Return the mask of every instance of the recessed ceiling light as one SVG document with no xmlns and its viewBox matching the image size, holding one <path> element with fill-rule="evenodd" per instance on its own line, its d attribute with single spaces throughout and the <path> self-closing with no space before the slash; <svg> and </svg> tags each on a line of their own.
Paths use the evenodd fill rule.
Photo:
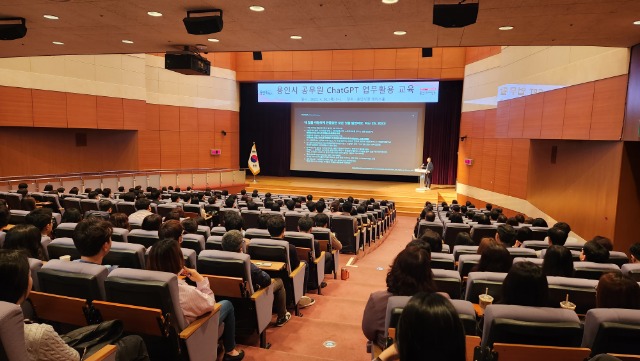
<svg viewBox="0 0 640 361">
<path fill-rule="evenodd" d="M 129 44 L 133 44 L 134 42 L 130 40 L 122 40 L 122 43 Z"/>
<path fill-rule="evenodd" d="M 64 43 L 62 42 L 56 41 L 51 42 L 56 45 L 64 45 Z"/>
<path fill-rule="evenodd" d="M 214 38 L 213 38 L 206 39 L 210 42 L 218 42 L 221 40 Z"/>
<path fill-rule="evenodd" d="M 256 12 L 261 12 L 265 10 L 265 8 L 261 6 L 255 5 L 251 6 L 250 5 L 249 9 Z"/>
<path fill-rule="evenodd" d="M 302 36 L 297 35 L 293 35 L 289 37 L 292 39 L 297 40 L 303 39 L 302 38 Z"/>
<path fill-rule="evenodd" d="M 150 11 L 146 13 L 150 16 L 156 17 L 160 17 L 164 15 L 163 14 L 159 12 L 154 11 Z"/>
<path fill-rule="evenodd" d="M 636 25 L 640 25 L 640 20 L 636 21 L 634 21 L 633 24 Z"/>
<path fill-rule="evenodd" d="M 500 29 L 499 30 L 505 31 L 512 30 L 515 28 L 512 26 L 502 26 L 498 28 Z"/>
<path fill-rule="evenodd" d="M 54 15 L 43 15 L 44 18 L 52 20 L 57 20 L 60 18 Z"/>
<path fill-rule="evenodd" d="M 382 3 L 387 4 L 394 4 L 398 2 L 398 0 L 382 0 Z"/>
<path fill-rule="evenodd" d="M 405 31 L 394 31 L 394 33 L 392 34 L 400 36 L 405 35 L 408 33 Z"/>
</svg>

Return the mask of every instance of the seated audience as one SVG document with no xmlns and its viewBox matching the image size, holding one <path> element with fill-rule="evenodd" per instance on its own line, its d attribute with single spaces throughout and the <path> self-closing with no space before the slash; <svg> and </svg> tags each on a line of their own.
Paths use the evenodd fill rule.
<svg viewBox="0 0 640 361">
<path fill-rule="evenodd" d="M 459 213 L 452 213 L 449 218 L 450 222 L 451 223 L 455 223 L 460 224 L 464 223 L 462 215 Z"/>
<path fill-rule="evenodd" d="M 601 245 L 610 252 L 613 251 L 613 245 L 612 241 L 608 238 L 603 236 L 595 236 L 592 240 L 600 244 Z"/>
<path fill-rule="evenodd" d="M 504 280 L 502 288 L 502 295 L 499 303 L 503 304 L 540 307 L 546 307 L 548 304 L 548 284 L 547 279 L 540 267 L 530 262 L 518 262 L 513 265 Z"/>
<path fill-rule="evenodd" d="M 26 215 L 25 220 L 26 224 L 31 224 L 37 227 L 40 231 L 42 237 L 52 237 L 53 222 L 52 213 L 51 209 L 43 208 L 39 208 L 32 211 Z"/>
<path fill-rule="evenodd" d="M 574 271 L 572 254 L 570 250 L 560 245 L 551 245 L 545 252 L 542 269 L 544 274 L 547 276 L 573 277 Z"/>
<path fill-rule="evenodd" d="M 524 243 L 524 241 L 531 240 L 532 240 L 532 237 L 533 233 L 529 226 L 523 226 L 518 229 L 516 233 L 516 243 L 518 247 Z"/>
<path fill-rule="evenodd" d="M 321 228 L 328 229 L 329 221 L 329 216 L 325 214 L 318 214 L 314 216 L 315 228 Z M 340 241 L 336 237 L 334 232 L 330 232 L 330 242 L 332 250 L 340 251 L 342 249 L 342 245 Z"/>
<path fill-rule="evenodd" d="M 482 251 L 480 260 L 471 270 L 471 272 L 498 272 L 505 273 L 510 270 L 512 263 L 512 258 L 508 250 L 503 245 L 496 242 L 495 244 L 491 244 Z"/>
<path fill-rule="evenodd" d="M 65 211 L 62 215 L 61 219 L 61 223 L 77 223 L 81 221 L 83 217 L 82 218 L 82 213 L 78 210 L 74 208 Z"/>
<path fill-rule="evenodd" d="M 535 218 L 532 223 L 532 227 L 548 227 L 548 225 L 546 221 L 544 219 L 540 218 Z"/>
<path fill-rule="evenodd" d="M 179 302 L 183 312 L 186 323 L 191 323 L 197 318 L 213 310 L 216 303 L 213 293 L 210 288 L 208 279 L 199 274 L 195 269 L 190 269 L 184 266 L 184 258 L 178 242 L 173 239 L 162 239 L 153 246 L 149 254 L 149 269 L 152 270 L 172 273 L 178 275 Z M 242 360 L 244 356 L 244 351 L 236 349 L 235 334 L 235 323 L 234 308 L 230 301 L 223 299 L 220 303 L 220 323 L 224 323 L 224 330 L 222 335 L 225 351 L 224 360 Z M 188 284 L 184 279 L 185 277 L 196 284 L 195 287 Z M 212 343 L 218 340 L 211 340 Z"/>
<path fill-rule="evenodd" d="M 633 263 L 639 263 L 640 261 L 640 242 L 635 242 L 630 248 L 629 252 L 631 256 L 630 258 L 630 262 Z M 0 230 L 2 225 L 0 223 Z"/>
<path fill-rule="evenodd" d="M 9 231 L 7 232 L 3 246 L 4 249 L 8 249 L 21 250 L 25 251 L 28 257 L 41 260 L 46 261 L 45 252 L 41 242 L 41 235 L 39 230 L 35 226 L 28 224 L 18 224 Z"/>
<path fill-rule="evenodd" d="M 144 218 L 141 225 L 141 229 L 147 231 L 157 231 L 159 230 L 162 223 L 162 218 L 160 215 L 152 213 Z"/>
<path fill-rule="evenodd" d="M 441 235 L 433 231 L 434 230 L 427 229 L 420 238 L 423 241 L 429 244 L 431 252 L 440 253 L 442 252 L 443 245 L 443 241 Z"/>
<path fill-rule="evenodd" d="M 86 217 L 100 217 L 108 221 L 110 220 L 110 216 L 112 212 L 113 204 L 107 199 L 103 199 L 98 202 L 98 206 L 99 210 L 93 210 L 86 212 Z"/>
<path fill-rule="evenodd" d="M 474 246 L 476 245 L 468 232 L 461 232 L 456 235 L 456 237 L 454 245 Z"/>
<path fill-rule="evenodd" d="M 640 309 L 640 285 L 628 276 L 618 273 L 605 273 L 600 277 L 596 291 L 596 307 L 601 308 L 613 308 L 636 309 Z"/>
<path fill-rule="evenodd" d="M 497 231 L 495 237 L 496 241 L 500 243 L 505 247 L 514 247 L 516 244 L 516 240 L 517 234 L 513 227 L 506 224 L 502 224 L 497 227 Z"/>
<path fill-rule="evenodd" d="M 608 263 L 610 255 L 609 251 L 601 244 L 596 241 L 592 240 L 585 243 L 582 249 L 580 257 L 580 261 L 586 261 L 598 263 Z"/>
<path fill-rule="evenodd" d="M 196 219 L 192 218 L 185 218 L 181 223 L 185 234 L 197 234 L 198 230 L 198 223 Z"/>
<path fill-rule="evenodd" d="M 298 219 L 298 230 L 299 232 L 311 234 L 314 223 L 313 219 L 307 215 Z M 314 238 L 314 254 L 316 258 L 320 257 L 322 252 L 320 248 L 320 242 Z M 330 267 L 333 262 L 333 258 L 331 252 L 325 252 L 325 266 Z M 327 286 L 326 282 L 322 281 L 320 286 L 323 288 Z M 317 285 L 311 285 L 316 287 L 310 287 L 310 289 L 317 289 Z"/>
<path fill-rule="evenodd" d="M 75 262 L 96 264 L 101 265 L 104 258 L 110 251 L 112 243 L 111 237 L 112 233 L 112 227 L 110 223 L 99 218 L 92 217 L 84 220 L 78 223 L 73 233 L 73 240 L 75 247 L 82 257 Z M 119 266 L 105 265 L 109 273 Z"/>
<path fill-rule="evenodd" d="M 130 225 L 128 216 L 124 213 L 112 213 L 110 217 L 110 222 L 113 226 L 114 227 L 121 228 L 129 230 L 131 230 L 131 226 Z"/>
<path fill-rule="evenodd" d="M 128 218 L 130 223 L 134 223 L 141 224 L 146 217 L 153 214 L 151 211 L 151 203 L 147 198 L 142 198 L 135 201 L 135 206 L 136 212 L 130 214 Z"/>
<path fill-rule="evenodd" d="M 32 211 L 36 209 L 36 202 L 35 198 L 28 196 L 23 198 L 22 198 L 21 202 L 22 210 L 28 211 Z"/>
<path fill-rule="evenodd" d="M 554 226 L 554 227 L 549 228 L 547 231 L 547 236 L 548 242 L 550 246 L 555 245 L 559 246 L 563 246 L 566 242 L 568 234 L 562 228 Z"/>
<path fill-rule="evenodd" d="M 494 245 L 498 245 L 501 244 L 497 242 L 494 238 L 487 237 L 483 238 L 482 238 L 478 246 L 476 253 L 480 255 L 484 252 L 484 250 L 490 246 Z"/>
</svg>

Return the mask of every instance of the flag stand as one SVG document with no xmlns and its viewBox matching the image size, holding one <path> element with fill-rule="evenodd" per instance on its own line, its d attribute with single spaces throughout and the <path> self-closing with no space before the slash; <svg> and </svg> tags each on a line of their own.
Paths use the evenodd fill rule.
<svg viewBox="0 0 640 361">
<path fill-rule="evenodd" d="M 253 184 L 257 183 L 255 174 L 253 174 L 253 179 L 252 183 L 255 183 Z"/>
</svg>

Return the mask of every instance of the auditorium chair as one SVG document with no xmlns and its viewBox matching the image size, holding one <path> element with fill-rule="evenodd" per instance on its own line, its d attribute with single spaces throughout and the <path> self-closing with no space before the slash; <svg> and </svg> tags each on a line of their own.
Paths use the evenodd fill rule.
<svg viewBox="0 0 640 361">
<path fill-rule="evenodd" d="M 207 226 L 199 225 L 198 224 L 198 229 L 196 233 L 203 236 L 205 240 L 209 238 L 211 235 L 211 228 Z"/>
<path fill-rule="evenodd" d="M 107 268 L 101 265 L 78 262 L 71 262 L 54 259 L 45 264 L 38 272 L 38 278 L 41 291 L 47 293 L 90 300 L 104 300 L 105 295 L 104 282 L 107 276 L 108 272 Z"/>
<path fill-rule="evenodd" d="M 24 331 L 24 318 L 21 307 L 13 303 L 4 302 L 0 301 L 0 360 L 25 361 L 29 360 L 26 350 Z"/>
<path fill-rule="evenodd" d="M 187 326 L 187 324 L 180 306 L 177 276 L 171 273 L 154 271 L 121 268 L 113 271 L 105 280 L 106 302 L 96 301 L 91 304 L 98 311 L 102 320 L 119 319 L 123 321 L 127 333 L 151 336 L 161 339 L 166 348 L 166 352 L 162 355 L 168 359 L 187 359 L 193 361 L 216 361 L 218 340 L 220 335 L 219 318 L 219 305 L 215 306 L 214 310 L 200 317 Z"/>
<path fill-rule="evenodd" d="M 343 246 L 341 252 L 346 253 L 348 252 L 357 255 L 360 248 L 359 240 L 360 238 L 360 231 L 354 228 L 354 218 L 351 216 L 336 215 L 332 217 L 331 224 L 331 229 L 336 235 L 336 236 L 341 242 Z"/>
<path fill-rule="evenodd" d="M 461 254 L 458 259 L 458 272 L 461 277 L 465 277 L 472 271 L 470 270 L 480 262 L 481 255 L 477 254 Z"/>
<path fill-rule="evenodd" d="M 512 263 L 514 264 L 520 262 L 529 262 L 541 267 L 543 266 L 544 260 L 541 258 L 535 258 L 515 257 Z"/>
<path fill-rule="evenodd" d="M 454 258 L 452 254 L 445 253 L 443 249 L 443 253 L 431 253 L 431 269 L 435 269 L 454 270 L 455 266 L 455 262 Z"/>
<path fill-rule="evenodd" d="M 29 193 L 29 196 L 35 199 L 37 203 L 38 202 L 43 202 L 44 200 L 44 193 L 40 192 L 33 192 Z"/>
<path fill-rule="evenodd" d="M 15 225 L 18 224 L 22 224 L 26 223 L 26 216 L 31 212 L 18 209 L 10 209 L 9 218 L 8 222 Z"/>
<path fill-rule="evenodd" d="M 226 232 L 226 228 L 222 226 L 216 226 L 211 229 L 210 234 L 213 235 L 223 236 Z"/>
<path fill-rule="evenodd" d="M 228 208 L 224 207 L 226 208 L 220 208 L 218 212 L 219 220 L 219 224 L 213 226 L 224 226 L 224 224 L 225 214 L 228 212 L 235 212 L 239 214 L 240 214 L 240 210 L 236 208 Z"/>
<path fill-rule="evenodd" d="M 62 201 L 63 206 L 65 210 L 74 209 L 76 209 L 82 213 L 82 208 L 80 203 L 81 199 L 82 198 L 74 197 L 64 197 Z"/>
<path fill-rule="evenodd" d="M 640 355 L 640 320 L 640 310 L 622 309 L 606 309 L 602 308 L 589 310 L 586 315 L 584 326 L 584 335 L 582 341 L 582 347 L 587 347 L 591 349 L 592 356 L 603 353 L 609 353 L 635 355 Z"/>
<path fill-rule="evenodd" d="M 103 259 L 103 265 L 116 265 L 119 267 L 141 269 L 145 269 L 145 249 L 142 245 L 133 243 L 113 242 L 110 250 Z"/>
<path fill-rule="evenodd" d="M 442 223 L 443 222 L 429 222 L 425 220 L 420 220 L 418 224 L 418 228 L 415 237 L 418 238 L 428 229 L 429 229 L 441 235 L 443 235 L 444 231 L 444 227 Z"/>
<path fill-rule="evenodd" d="M 550 227 L 530 227 L 531 231 L 531 239 L 533 240 L 537 240 L 544 241 L 547 236 L 547 232 L 549 228 Z"/>
<path fill-rule="evenodd" d="M 479 299 L 478 296 L 485 293 L 488 288 L 488 294 L 494 297 L 494 302 L 498 301 L 501 296 L 502 284 L 507 274 L 508 273 L 486 272 L 471 272 L 468 274 L 464 299 L 473 303 L 479 303 Z"/>
<path fill-rule="evenodd" d="M 585 314 L 589 310 L 596 307 L 596 288 L 598 284 L 597 280 L 551 276 L 547 276 L 549 291 L 549 307 L 560 307 L 560 302 L 564 301 L 569 294 L 569 301 L 576 304 L 576 313 L 581 314 Z"/>
<path fill-rule="evenodd" d="M 270 276 L 275 277 L 280 277 L 284 283 L 289 304 L 295 305 L 295 314 L 299 315 L 298 303 L 304 292 L 304 281 L 306 269 L 306 264 L 304 260 L 300 260 L 300 264 L 297 269 L 292 269 L 289 260 L 289 243 L 283 240 L 259 239 L 253 239 L 247 247 L 247 254 L 254 260 L 277 262 L 281 262 L 285 263 L 284 270 L 276 274 Z"/>
<path fill-rule="evenodd" d="M 86 212 L 93 211 L 98 211 L 99 209 L 98 204 L 98 200 L 94 199 L 81 199 L 80 201 L 81 211 L 84 215 Z"/>
<path fill-rule="evenodd" d="M 629 259 L 627 255 L 623 252 L 617 251 L 610 251 L 609 262 L 615 264 L 620 267 L 621 267 L 625 264 L 629 263 Z"/>
<path fill-rule="evenodd" d="M 325 277 L 325 261 L 326 253 L 321 251 L 319 257 L 316 257 L 314 237 L 312 233 L 292 232 L 285 231 L 284 237 L 286 241 L 295 246 L 298 253 L 299 260 L 307 262 L 309 265 L 309 272 L 308 283 L 314 286 L 317 286 L 317 292 L 320 296 L 322 287 L 320 286 Z"/>
<path fill-rule="evenodd" d="M 460 298 L 461 288 L 461 278 L 458 272 L 453 270 L 433 269 L 434 281 L 436 285 L 438 293 L 439 292 L 447 293 L 451 299 L 456 299 Z"/>
<path fill-rule="evenodd" d="M 319 241 L 321 251 L 326 252 L 331 254 L 333 262 L 326 267 L 325 268 L 325 274 L 329 274 L 333 273 L 335 279 L 337 279 L 337 271 L 340 267 L 339 258 L 340 252 L 332 248 L 330 240 L 331 232 L 329 228 L 319 227 L 312 227 L 312 232 L 314 239 Z"/>
<path fill-rule="evenodd" d="M 211 288 L 217 299 L 227 299 L 233 303 L 236 317 L 236 332 L 245 330 L 257 333 L 260 337 L 260 347 L 268 348 L 265 331 L 271 320 L 274 297 L 273 284 L 259 290 L 254 290 L 250 268 L 250 258 L 248 254 L 211 250 L 205 250 L 199 254 L 197 262 L 199 271 L 209 279 Z"/>
<path fill-rule="evenodd" d="M 453 247 L 453 252 L 454 258 L 457 262 L 458 261 L 460 256 L 464 254 L 477 254 L 478 246 L 477 246 L 458 245 Z"/>
<path fill-rule="evenodd" d="M 203 209 L 203 206 L 199 204 L 183 204 L 182 207 L 185 212 L 195 213 L 199 215 L 201 214 L 201 210 Z"/>
<path fill-rule="evenodd" d="M 118 213 L 124 213 L 128 216 L 136 212 L 135 206 L 135 202 L 130 202 L 123 201 L 115 203 L 116 208 Z"/>
<path fill-rule="evenodd" d="M 43 197 L 43 201 L 52 203 L 49 207 L 53 210 L 53 212 L 59 213 L 61 212 L 61 208 L 63 208 L 60 202 L 59 196 L 56 194 L 44 194 Z"/>
<path fill-rule="evenodd" d="M 54 233 L 55 237 L 58 238 L 65 237 L 72 238 L 73 236 L 74 231 L 77 225 L 77 223 L 61 223 L 55 228 Z"/>
<path fill-rule="evenodd" d="M 574 277 L 579 278 L 583 278 L 597 280 L 604 274 L 610 272 L 619 273 L 621 272 L 620 268 L 616 265 L 612 263 L 598 263 L 585 261 L 579 262 L 574 262 Z"/>
<path fill-rule="evenodd" d="M 147 248 L 148 248 L 158 241 L 159 239 L 158 231 L 148 231 L 140 229 L 134 229 L 129 232 L 128 239 L 128 243 L 134 243 L 141 244 Z"/>
<path fill-rule="evenodd" d="M 621 268 L 622 273 L 627 275 L 629 276 L 637 282 L 640 282 L 640 263 L 626 263 L 628 264 L 624 264 Z"/>
<path fill-rule="evenodd" d="M 222 251 L 222 236 L 211 236 L 209 237 L 208 237 L 206 242 L 205 245 L 205 249 L 208 250 L 218 250 Z M 243 243 L 243 248 L 244 246 L 244 241 Z"/>
<path fill-rule="evenodd" d="M 129 230 L 122 228 L 117 227 L 113 227 L 112 235 L 111 238 L 113 242 L 122 242 L 127 243 L 128 241 Z"/>
<path fill-rule="evenodd" d="M 22 195 L 18 193 L 7 192 L 6 194 L 5 192 L 5 200 L 9 209 L 14 210 L 21 210 L 22 208 Z"/>
<path fill-rule="evenodd" d="M 33 258 L 29 258 L 28 261 L 29 261 L 30 271 L 33 283 L 32 285 L 32 289 L 36 291 L 40 290 L 38 278 L 37 273 L 42 267 L 43 265 L 43 261 Z"/>
<path fill-rule="evenodd" d="M 47 253 L 49 259 L 54 260 L 58 259 L 62 256 L 68 255 L 71 256 L 71 260 L 75 260 L 80 258 L 80 255 L 75 246 L 71 238 L 64 237 L 62 238 L 57 238 L 49 243 L 46 247 Z"/>
<path fill-rule="evenodd" d="M 181 247 L 190 249 L 194 250 L 198 255 L 201 251 L 205 249 L 205 236 L 198 234 L 182 234 L 182 242 Z"/>
<path fill-rule="evenodd" d="M 564 245 L 564 247 L 570 249 L 570 250 L 581 251 L 585 243 L 585 242 L 574 240 L 576 241 L 571 240 L 567 240 Z"/>
<path fill-rule="evenodd" d="M 538 257 L 536 251 L 533 249 L 527 248 L 511 247 L 506 248 L 509 252 L 512 258 L 513 259 L 517 257 L 522 258 L 536 258 Z"/>
<path fill-rule="evenodd" d="M 556 308 L 521 306 L 517 305 L 492 304 L 487 306 L 484 313 L 484 318 L 482 342 L 482 346 L 492 347 L 495 342 L 502 343 L 535 345 L 548 346 L 579 347 L 582 340 L 582 326 L 576 313 L 571 310 Z"/>
<path fill-rule="evenodd" d="M 589 359 L 590 350 L 588 348 L 568 347 L 541 346 L 503 343 L 495 342 L 492 349 L 497 354 L 500 361 L 528 361 L 551 360 L 574 361 L 584 361 Z"/>
<path fill-rule="evenodd" d="M 157 214 L 164 218 L 166 216 L 173 210 L 177 208 L 181 207 L 181 205 L 176 203 L 163 203 L 157 205 Z"/>
<path fill-rule="evenodd" d="M 298 223 L 299 219 L 304 217 L 304 216 L 309 214 L 307 213 L 302 213 L 294 211 L 287 211 L 285 214 L 285 231 L 290 231 L 297 232 L 298 230 Z"/>
<path fill-rule="evenodd" d="M 580 257 L 581 251 L 574 250 L 570 249 L 571 255 L 572 253 L 572 258 L 574 262 L 578 262 L 580 261 Z M 540 257 L 538 258 L 544 259 L 547 249 L 542 249 L 540 252 Z"/>
<path fill-rule="evenodd" d="M 249 228 L 250 229 L 246 229 L 244 237 L 251 240 L 252 239 L 256 238 L 265 239 L 270 239 L 271 237 L 267 229 Z"/>
<path fill-rule="evenodd" d="M 541 250 L 545 250 L 549 247 L 549 243 L 547 241 L 539 240 L 527 240 L 523 242 L 522 243 L 522 247 L 524 248 L 536 250 L 536 251 Z"/>
<path fill-rule="evenodd" d="M 258 216 L 260 215 L 260 211 L 256 210 L 246 210 L 246 209 L 241 211 L 241 217 L 243 218 L 244 224 L 244 228 L 246 229 L 253 228 L 257 228 L 258 226 Z"/>
<path fill-rule="evenodd" d="M 0 231 L 0 248 L 3 248 L 4 243 L 6 236 L 6 232 L 2 231 Z"/>
<path fill-rule="evenodd" d="M 470 226 L 465 224 L 450 223 L 445 224 L 443 238 L 445 243 L 449 245 L 452 249 L 454 247 L 456 238 L 458 233 L 465 232 L 470 233 Z"/>
<path fill-rule="evenodd" d="M 493 225 L 483 225 L 477 224 L 472 227 L 471 232 L 471 236 L 474 243 L 479 244 L 482 238 L 488 237 L 494 239 L 497 232 L 497 226 Z"/>
</svg>

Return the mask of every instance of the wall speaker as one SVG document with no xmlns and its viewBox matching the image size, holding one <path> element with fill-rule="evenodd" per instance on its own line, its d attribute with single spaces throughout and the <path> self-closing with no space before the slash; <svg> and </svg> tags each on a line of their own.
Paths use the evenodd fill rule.
<svg viewBox="0 0 640 361">
<path fill-rule="evenodd" d="M 422 48 L 422 57 L 425 58 L 432 57 L 433 55 L 433 49 L 431 48 Z"/>
<path fill-rule="evenodd" d="M 262 56 L 262 55 L 261 51 L 256 51 L 254 52 L 253 53 L 253 60 L 254 60 L 258 61 L 263 59 Z"/>
<path fill-rule="evenodd" d="M 25 18 L 4 18 L 0 20 L 0 40 L 13 40 L 22 38 L 27 34 L 26 22 Z"/>
<path fill-rule="evenodd" d="M 187 16 L 183 20 L 186 29 L 189 34 L 198 35 L 215 33 L 220 32 L 223 28 L 222 9 L 210 9 L 208 10 L 196 10 L 187 12 Z M 214 13 L 214 15 L 192 17 L 191 14 L 206 14 L 208 13 Z"/>
<path fill-rule="evenodd" d="M 466 3 L 464 4 L 435 4 L 433 11 L 433 24 L 436 25 L 447 28 L 458 28 L 467 26 L 476 23 L 479 7 L 479 3 Z"/>
</svg>

